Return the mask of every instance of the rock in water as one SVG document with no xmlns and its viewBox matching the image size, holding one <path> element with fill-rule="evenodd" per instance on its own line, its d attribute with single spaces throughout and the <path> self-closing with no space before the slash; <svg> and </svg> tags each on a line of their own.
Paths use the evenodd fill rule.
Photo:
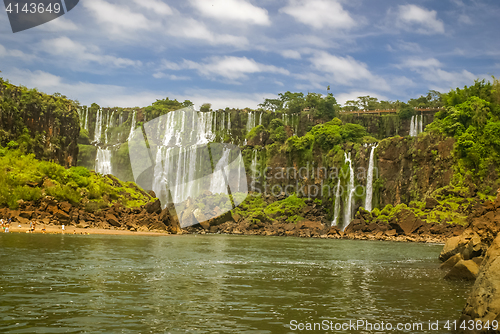
<svg viewBox="0 0 500 334">
<path fill-rule="evenodd" d="M 494 320 L 500 321 L 500 236 L 497 236 L 493 243 L 487 252 L 480 271 L 462 314 L 460 321 L 467 320 L 482 321 L 484 323 L 489 320 L 490 322 Z M 477 331 L 476 333 L 498 333 L 498 331 Z"/>
</svg>

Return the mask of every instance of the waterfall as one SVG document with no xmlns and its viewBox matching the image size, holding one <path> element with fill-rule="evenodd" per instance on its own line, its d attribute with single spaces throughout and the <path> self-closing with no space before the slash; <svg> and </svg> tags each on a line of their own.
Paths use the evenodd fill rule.
<svg viewBox="0 0 500 334">
<path fill-rule="evenodd" d="M 111 161 L 111 151 L 108 149 L 103 149 L 98 147 L 97 150 L 97 154 L 95 164 L 95 171 L 104 175 L 108 174 L 112 174 Z"/>
<path fill-rule="evenodd" d="M 412 116 L 410 123 L 410 131 L 409 135 L 412 137 L 416 137 L 418 134 L 423 132 L 423 115 L 419 115 L 415 116 Z"/>
<path fill-rule="evenodd" d="M 420 134 L 421 133 L 423 132 L 423 115 L 420 115 L 418 126 L 418 130 Z"/>
<path fill-rule="evenodd" d="M 100 143 L 102 131 L 102 109 L 98 109 L 96 117 L 95 129 L 94 136 L 94 142 L 96 143 Z"/>
<path fill-rule="evenodd" d="M 374 159 L 374 152 L 378 145 L 373 145 L 375 146 L 371 146 L 371 150 L 370 155 L 368 171 L 367 176 L 366 195 L 365 199 L 365 203 L 364 207 L 367 211 L 371 211 L 372 209 L 373 187 L 373 181 Z"/>
<path fill-rule="evenodd" d="M 254 149 L 253 152 L 253 156 L 251 166 L 251 170 L 254 178 L 256 178 L 257 174 L 258 162 L 258 153 L 257 149 Z"/>
<path fill-rule="evenodd" d="M 255 113 L 251 111 L 249 112 L 248 113 L 248 119 L 246 127 L 247 131 L 247 133 L 251 131 L 256 125 L 255 124 Z"/>
<path fill-rule="evenodd" d="M 262 125 L 262 116 L 263 112 L 261 112 L 259 118 L 259 125 Z"/>
<path fill-rule="evenodd" d="M 351 158 L 351 153 L 347 154 L 345 152 L 345 161 L 349 163 L 350 173 L 350 177 L 348 186 L 347 191 L 347 196 L 345 208 L 344 213 L 344 224 L 343 228 L 347 227 L 349 224 L 352 218 L 352 209 L 354 190 L 355 190 L 354 185 L 354 171 L 353 164 Z"/>
<path fill-rule="evenodd" d="M 212 193 L 216 194 L 218 193 L 227 194 L 227 183 L 223 173 L 225 173 L 227 179 L 228 177 L 228 173 L 225 167 L 229 165 L 229 156 L 230 150 L 225 148 L 224 147 L 222 156 L 216 166 L 211 183 L 210 189 Z"/>
<path fill-rule="evenodd" d="M 136 123 L 136 111 L 133 112 L 133 113 L 131 125 L 129 135 L 127 141 L 128 141 L 132 140 Z"/>
<path fill-rule="evenodd" d="M 108 118 L 106 124 L 105 134 L 104 139 L 104 144 L 107 144 L 109 140 L 109 131 L 112 126 L 112 119 L 114 114 L 114 110 L 110 115 L 108 112 Z"/>
<path fill-rule="evenodd" d="M 336 190 L 335 198 L 334 211 L 334 218 L 331 224 L 331 226 L 335 226 L 338 224 L 338 220 L 340 212 L 340 204 L 341 196 L 340 198 L 341 193 L 340 191 L 341 185 L 340 178 L 339 178 Z"/>
<path fill-rule="evenodd" d="M 412 116 L 411 120 L 410 121 L 410 125 L 409 136 L 413 137 L 415 136 L 414 121 L 414 117 L 416 116 Z"/>
<path fill-rule="evenodd" d="M 227 128 L 230 133 L 231 130 L 231 113 L 228 113 L 228 124 Z"/>
</svg>

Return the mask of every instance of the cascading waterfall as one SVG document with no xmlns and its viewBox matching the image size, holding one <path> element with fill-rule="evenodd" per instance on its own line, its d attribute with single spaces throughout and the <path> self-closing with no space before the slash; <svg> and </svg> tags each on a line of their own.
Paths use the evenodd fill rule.
<svg viewBox="0 0 500 334">
<path fill-rule="evenodd" d="M 412 116 L 410 123 L 410 131 L 409 135 L 412 137 L 416 137 L 418 134 L 423 132 L 423 115 L 420 115 L 416 116 Z"/>
<path fill-rule="evenodd" d="M 223 167 L 228 166 L 230 149 L 223 149 L 223 153 L 221 158 L 217 164 L 215 170 L 215 172 L 212 179 L 210 188 L 212 193 L 218 193 L 227 194 L 227 183 L 223 173 L 226 173 L 227 178 L 227 169 Z"/>
<path fill-rule="evenodd" d="M 230 133 L 231 129 L 231 113 L 228 113 L 228 124 L 227 129 Z"/>
<path fill-rule="evenodd" d="M 95 164 L 95 171 L 104 175 L 108 174 L 112 174 L 111 159 L 111 151 L 108 149 L 103 149 L 98 147 L 97 152 Z"/>
<path fill-rule="evenodd" d="M 127 140 L 129 141 L 132 140 L 136 123 L 136 111 L 133 112 L 133 113 L 131 125 L 130 130 L 130 132 Z"/>
<path fill-rule="evenodd" d="M 262 125 L 262 118 L 263 112 L 261 112 L 259 118 L 259 125 Z"/>
<path fill-rule="evenodd" d="M 374 157 L 375 149 L 376 149 L 378 145 L 372 145 L 371 148 L 367 178 L 366 192 L 365 203 L 364 208 L 368 211 L 372 210 L 373 189 L 374 163 Z"/>
<path fill-rule="evenodd" d="M 199 146 L 212 142 L 215 138 L 214 132 L 216 127 L 215 118 L 215 112 L 196 112 L 192 114 L 185 112 L 170 112 L 163 116 L 164 121 L 159 122 L 157 129 L 158 133 L 156 137 L 160 139 L 160 145 L 156 152 L 153 188 L 164 208 L 169 200 L 168 188 L 170 192 L 171 200 L 175 203 L 181 203 L 189 197 L 193 198 L 200 194 L 201 189 L 208 189 L 213 193 L 227 193 L 227 185 L 221 170 L 221 166 L 227 166 L 230 153 L 230 149 L 224 149 L 221 157 L 218 161 L 214 161 L 217 167 L 209 184 L 202 184 L 196 174 L 204 169 L 201 153 L 198 149 Z M 223 169 L 227 176 L 228 171 Z M 169 187 L 169 182 L 174 185 Z"/>
<path fill-rule="evenodd" d="M 256 126 L 255 121 L 255 113 L 251 111 L 249 112 L 248 113 L 248 119 L 246 127 L 247 131 L 247 133 L 249 132 Z"/>
<path fill-rule="evenodd" d="M 339 179 L 337 185 L 335 196 L 334 213 L 334 218 L 331 224 L 331 226 L 335 226 L 338 224 L 338 220 L 340 212 L 340 208 L 341 192 L 340 190 L 341 186 L 340 177 Z"/>
<path fill-rule="evenodd" d="M 349 165 L 350 173 L 349 182 L 347 190 L 347 196 L 344 211 L 344 224 L 343 228 L 346 229 L 345 228 L 350 222 L 352 218 L 352 206 L 354 191 L 355 191 L 354 184 L 354 171 L 353 164 L 351 158 L 351 153 L 349 152 L 349 154 L 345 153 L 345 161 L 350 164 Z"/>
<path fill-rule="evenodd" d="M 102 132 L 102 109 L 98 109 L 96 117 L 95 129 L 94 136 L 94 142 L 96 143 L 100 143 Z"/>
<path fill-rule="evenodd" d="M 255 148 L 253 151 L 253 156 L 251 166 L 251 170 L 254 178 L 256 178 L 257 174 L 258 162 L 258 152 Z"/>
</svg>

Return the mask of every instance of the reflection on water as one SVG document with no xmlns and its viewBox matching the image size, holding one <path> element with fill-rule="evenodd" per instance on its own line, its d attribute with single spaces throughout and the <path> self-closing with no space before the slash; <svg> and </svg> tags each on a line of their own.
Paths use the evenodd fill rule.
<svg viewBox="0 0 500 334">
<path fill-rule="evenodd" d="M 301 322 L 320 322 L 325 319 L 337 322 L 362 319 L 374 322 L 422 322 L 457 319 L 464 304 L 470 284 L 445 282 L 437 258 L 442 246 L 436 245 L 265 237 L 225 236 L 109 236 L 2 234 L 0 238 L 0 333 L 7 333 L 279 333 L 291 332 L 288 325 L 292 319 Z"/>
</svg>

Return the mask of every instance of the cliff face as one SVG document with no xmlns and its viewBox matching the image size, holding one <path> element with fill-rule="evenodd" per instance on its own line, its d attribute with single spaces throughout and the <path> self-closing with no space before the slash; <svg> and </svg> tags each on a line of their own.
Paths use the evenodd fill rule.
<svg viewBox="0 0 500 334">
<path fill-rule="evenodd" d="M 66 167 L 77 165 L 78 149 L 77 141 L 80 130 L 76 103 L 62 97 L 43 94 L 36 91 L 12 85 L 0 79 L 0 144 L 5 147 L 10 141 L 15 141 L 30 153 L 34 153 L 38 159 L 54 161 Z"/>
</svg>

